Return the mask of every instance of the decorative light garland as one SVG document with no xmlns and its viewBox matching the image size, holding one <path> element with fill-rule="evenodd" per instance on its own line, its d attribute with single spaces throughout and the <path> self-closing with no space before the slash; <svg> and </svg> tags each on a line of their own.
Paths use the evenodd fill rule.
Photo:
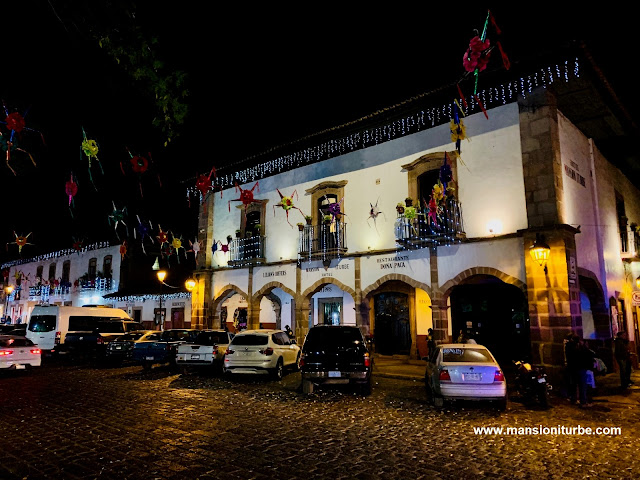
<svg viewBox="0 0 640 480">
<path fill-rule="evenodd" d="M 2 264 L 0 268 L 10 268 L 10 267 L 27 263 L 42 261 L 69 255 L 82 253 L 112 246 L 110 242 L 97 242 L 91 245 L 85 246 L 82 249 L 78 250 L 70 248 L 33 257 L 24 259 L 19 259 L 8 262 Z"/>
<path fill-rule="evenodd" d="M 358 150 L 373 146 L 449 122 L 452 116 L 452 101 L 446 104 L 419 111 L 387 124 L 358 132 L 339 138 L 333 139 L 288 155 L 281 156 L 253 166 L 224 175 L 218 175 L 212 182 L 212 188 L 224 190 L 233 187 L 236 182 L 243 184 L 256 181 L 275 174 L 281 173 Z M 537 87 L 550 85 L 557 81 L 569 82 L 573 77 L 580 78 L 580 65 L 577 57 L 571 61 L 567 60 L 554 66 L 542 67 L 535 73 L 492 87 L 480 91 L 476 94 L 486 109 L 500 104 L 504 105 L 517 99 L 518 95 L 526 96 Z M 320 132 L 316 135 L 330 132 L 375 117 L 403 104 L 398 104 L 352 122 Z M 480 112 L 481 108 L 475 98 L 469 98 L 466 115 Z M 187 187 L 187 196 L 200 194 L 197 187 Z M 266 152 L 243 160 L 237 164 L 244 163 L 259 156 L 263 156 L 276 149 L 276 147 Z M 429 95 L 427 93 L 402 103 Z"/>
<path fill-rule="evenodd" d="M 164 300 L 179 299 L 191 299 L 191 292 L 179 292 L 181 293 L 161 294 L 163 295 L 157 294 L 133 295 L 127 296 L 112 296 L 107 299 L 117 302 L 125 302 L 129 301 L 138 302 L 143 302 L 147 300 L 153 300 L 155 301 L 161 298 Z"/>
</svg>

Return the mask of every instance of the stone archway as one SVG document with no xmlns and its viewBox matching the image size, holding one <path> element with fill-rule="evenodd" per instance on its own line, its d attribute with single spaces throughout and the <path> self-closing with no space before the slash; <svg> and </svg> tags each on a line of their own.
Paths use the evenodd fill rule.
<svg viewBox="0 0 640 480">
<path fill-rule="evenodd" d="M 251 303 L 249 300 L 249 296 L 242 290 L 238 287 L 232 284 L 228 284 L 219 290 L 220 293 L 213 299 L 211 310 L 213 313 L 213 328 L 226 328 L 226 324 L 223 325 L 221 321 L 219 309 L 224 301 L 236 294 L 240 295 L 246 298 L 247 300 L 248 307 L 251 308 Z"/>
<path fill-rule="evenodd" d="M 529 359 L 531 352 L 531 333 L 526 284 L 516 278 L 491 267 L 475 267 L 461 273 L 443 285 L 442 294 L 439 300 L 440 311 L 446 315 L 440 325 L 448 330 L 450 318 L 452 333 L 452 341 L 456 343 L 460 332 L 489 348 L 503 368 L 510 368 L 512 360 Z"/>
<path fill-rule="evenodd" d="M 278 306 L 279 311 L 276 316 L 280 317 L 282 313 L 282 307 L 280 298 L 272 292 L 273 290 L 278 289 L 290 296 L 293 303 L 293 307 L 294 309 L 298 302 L 297 300 L 298 296 L 293 290 L 278 282 L 269 282 L 260 288 L 253 296 L 251 300 L 252 310 L 256 318 L 260 318 L 261 306 L 261 302 L 264 297 L 268 298 Z M 292 316 L 291 323 L 295 333 L 296 327 L 295 316 Z M 283 328 L 283 324 L 279 324 L 276 320 L 276 328 Z"/>
<path fill-rule="evenodd" d="M 604 296 L 604 291 L 596 275 L 592 272 L 578 266 L 577 270 L 580 287 L 580 292 L 585 294 L 588 298 L 593 324 L 593 328 L 596 339 L 606 339 L 611 338 L 611 326 L 608 306 Z M 583 328 L 584 326 L 584 317 L 583 319 Z"/>
</svg>

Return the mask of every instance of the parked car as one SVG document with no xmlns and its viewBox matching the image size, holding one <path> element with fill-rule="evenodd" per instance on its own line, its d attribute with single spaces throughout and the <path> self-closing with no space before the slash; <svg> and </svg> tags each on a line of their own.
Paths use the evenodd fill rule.
<svg viewBox="0 0 640 480">
<path fill-rule="evenodd" d="M 267 329 L 264 330 L 245 330 L 235 335 L 228 347 L 224 359 L 224 367 L 223 371 L 227 374 L 270 374 L 277 380 L 282 379 L 285 368 L 299 369 L 300 350 L 295 340 L 291 339 L 284 331 Z"/>
<path fill-rule="evenodd" d="M 20 324 L 8 324 L 0 325 L 0 334 L 6 335 L 21 336 L 26 336 L 26 331 L 27 325 L 25 322 Z"/>
<path fill-rule="evenodd" d="M 141 323 L 130 320 L 116 318 L 112 319 L 101 320 L 92 325 L 92 329 L 84 331 L 69 331 L 66 336 L 65 341 L 66 350 L 73 356 L 77 357 L 81 356 L 100 361 L 106 358 L 107 345 L 111 342 L 121 337 L 129 332 L 144 329 Z"/>
<path fill-rule="evenodd" d="M 175 365 L 175 360 L 177 348 L 180 344 L 187 342 L 192 342 L 201 331 L 197 329 L 170 329 L 162 332 L 160 338 L 150 337 L 144 340 L 135 342 L 133 347 L 132 358 L 133 361 L 142 365 L 145 370 L 149 370 L 155 364 L 170 363 Z"/>
<path fill-rule="evenodd" d="M 110 362 L 118 364 L 132 359 L 132 355 L 134 344 L 138 341 L 160 340 L 162 332 L 151 330 L 136 330 L 127 333 L 108 343 L 105 352 L 105 359 Z"/>
<path fill-rule="evenodd" d="M 428 360 L 425 376 L 425 385 L 428 393 L 435 405 L 439 407 L 443 405 L 444 401 L 453 400 L 478 400 L 495 401 L 501 410 L 507 409 L 508 400 L 506 382 L 503 372 L 492 354 L 486 347 L 476 344 L 444 344 L 438 346 L 433 354 Z"/>
<path fill-rule="evenodd" d="M 0 369 L 24 369 L 33 367 L 37 367 L 41 365 L 41 349 L 30 340 L 23 336 L 5 335 L 0 335 Z"/>
<path fill-rule="evenodd" d="M 310 329 L 305 339 L 302 350 L 302 357 L 300 363 L 303 393 L 308 394 L 313 392 L 314 386 L 321 385 L 349 384 L 358 387 L 363 395 L 368 395 L 371 391 L 371 384 L 372 360 L 366 340 L 360 329 L 356 326 L 340 325 L 318 325 Z"/>
<path fill-rule="evenodd" d="M 199 367 L 214 368 L 221 371 L 224 363 L 224 356 L 230 343 L 235 335 L 224 330 L 204 330 L 197 335 L 192 343 L 185 343 L 178 346 L 176 357 L 176 364 L 186 370 L 191 367 Z"/>
</svg>

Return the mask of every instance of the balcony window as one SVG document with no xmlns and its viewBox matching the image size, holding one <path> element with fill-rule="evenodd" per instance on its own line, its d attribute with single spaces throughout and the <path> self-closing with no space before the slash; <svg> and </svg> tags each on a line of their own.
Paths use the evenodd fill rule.
<svg viewBox="0 0 640 480">
<path fill-rule="evenodd" d="M 112 276 L 112 257 L 113 256 L 109 255 L 104 257 L 103 264 L 103 273 L 105 278 L 111 278 Z"/>
<path fill-rule="evenodd" d="M 49 273 L 48 278 L 50 283 L 53 283 L 54 279 L 55 281 L 56 273 L 56 263 L 52 263 L 49 267 Z"/>
<path fill-rule="evenodd" d="M 70 261 L 68 260 L 64 262 L 63 261 L 63 265 L 61 283 L 63 285 L 69 285 L 70 283 Z"/>
<path fill-rule="evenodd" d="M 241 217 L 240 226 L 235 239 L 230 240 L 229 245 L 229 260 L 228 264 L 231 266 L 239 266 L 262 263 L 265 261 L 265 244 L 264 227 L 265 211 L 267 200 L 258 200 L 245 207 L 242 205 L 238 206 L 241 210 Z"/>
<path fill-rule="evenodd" d="M 88 272 L 88 279 L 91 280 L 95 279 L 97 275 L 97 258 L 91 258 L 89 261 L 88 269 L 87 274 Z"/>
</svg>

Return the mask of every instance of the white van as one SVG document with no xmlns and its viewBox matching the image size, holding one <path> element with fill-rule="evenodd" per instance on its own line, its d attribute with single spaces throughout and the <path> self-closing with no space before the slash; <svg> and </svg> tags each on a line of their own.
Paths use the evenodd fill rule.
<svg viewBox="0 0 640 480">
<path fill-rule="evenodd" d="M 31 312 L 26 333 L 26 337 L 39 346 L 43 353 L 47 352 L 51 353 L 63 350 L 65 337 L 68 332 L 81 331 L 92 331 L 98 322 L 115 318 L 131 319 L 125 310 L 106 307 L 74 307 L 66 306 L 35 306 Z"/>
</svg>

